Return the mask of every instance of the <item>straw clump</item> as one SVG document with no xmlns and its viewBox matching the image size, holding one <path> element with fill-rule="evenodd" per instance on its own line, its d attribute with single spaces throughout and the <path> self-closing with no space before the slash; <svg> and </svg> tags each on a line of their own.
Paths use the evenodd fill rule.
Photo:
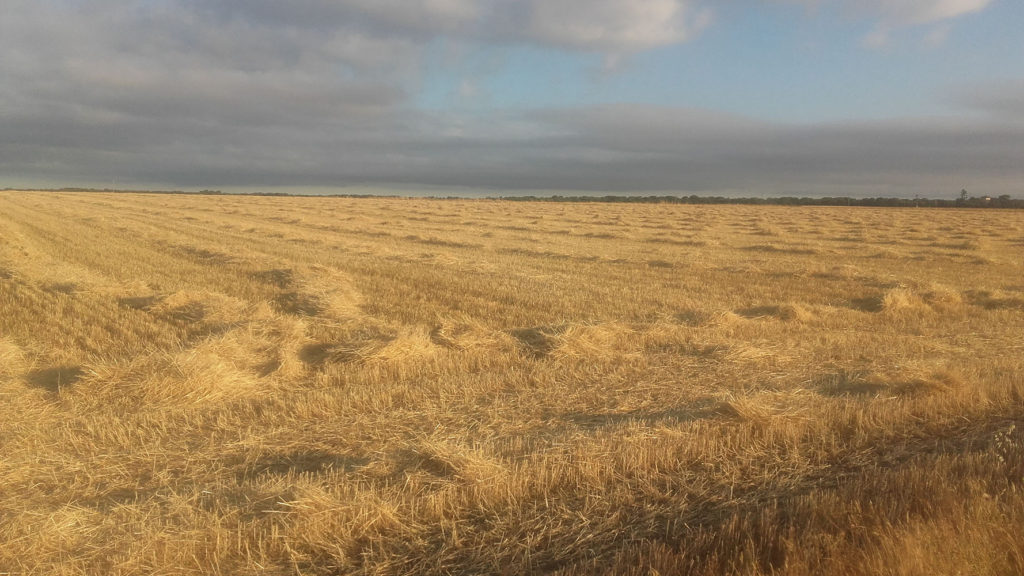
<svg viewBox="0 0 1024 576">
<path fill-rule="evenodd" d="M 892 314 L 897 314 L 930 311 L 930 308 L 921 296 L 911 289 L 903 286 L 900 286 L 889 290 L 882 296 L 881 303 L 883 310 Z"/>
<path fill-rule="evenodd" d="M 25 366 L 26 360 L 24 352 L 18 345 L 6 338 L 0 337 L 0 381 L 11 378 L 23 372 Z"/>
</svg>

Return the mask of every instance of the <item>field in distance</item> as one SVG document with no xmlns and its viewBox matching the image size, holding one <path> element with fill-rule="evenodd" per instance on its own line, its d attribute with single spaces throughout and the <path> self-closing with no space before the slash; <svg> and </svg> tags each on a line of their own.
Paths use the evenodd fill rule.
<svg viewBox="0 0 1024 576">
<path fill-rule="evenodd" d="M 1024 568 L 1024 211 L 527 203 L 486 200 L 372 199 L 50 193 L 0 192 L 0 574 L 522 574 L 1021 574 Z"/>
</svg>

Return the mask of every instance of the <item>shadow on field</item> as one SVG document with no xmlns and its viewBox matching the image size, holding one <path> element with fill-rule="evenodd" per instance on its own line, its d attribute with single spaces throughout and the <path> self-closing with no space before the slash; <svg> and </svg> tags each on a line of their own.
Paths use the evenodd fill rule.
<svg viewBox="0 0 1024 576">
<path fill-rule="evenodd" d="M 84 375 L 84 370 L 79 366 L 68 366 L 66 365 L 36 370 L 29 372 L 26 377 L 27 383 L 31 386 L 44 389 L 53 393 L 57 393 L 62 388 L 72 385 Z"/>
<path fill-rule="evenodd" d="M 871 296 L 869 297 L 856 298 L 850 300 L 850 308 L 864 312 L 878 313 L 884 309 L 883 298 L 880 296 Z"/>
<path fill-rule="evenodd" d="M 982 307 L 989 310 L 1008 309 L 1024 309 L 1024 297 L 1013 295 L 1003 294 L 996 292 L 972 290 L 966 293 L 967 300 L 973 305 Z"/>
<path fill-rule="evenodd" d="M 796 246 L 779 246 L 770 243 L 745 246 L 740 249 L 750 251 L 774 253 L 780 253 L 798 255 L 812 255 L 820 253 L 818 249 Z"/>
<path fill-rule="evenodd" d="M 709 323 L 712 319 L 712 315 L 706 312 L 698 310 L 683 310 L 673 314 L 672 318 L 678 323 L 684 325 L 694 327 L 703 326 Z"/>
<path fill-rule="evenodd" d="M 821 395 L 831 397 L 870 396 L 877 395 L 886 391 L 887 387 L 884 383 L 868 379 L 868 372 L 855 372 L 840 372 L 824 375 L 818 378 L 816 388 Z"/>
<path fill-rule="evenodd" d="M 514 330 L 509 333 L 517 339 L 522 346 L 536 357 L 541 358 L 545 357 L 553 351 L 558 345 L 557 337 L 565 332 L 566 326 L 539 326 Z"/>
<path fill-rule="evenodd" d="M 250 275 L 253 279 L 263 283 L 270 284 L 279 288 L 284 289 L 290 287 L 294 281 L 294 272 L 290 269 L 270 269 L 255 272 Z"/>
<path fill-rule="evenodd" d="M 333 471 L 348 472 L 369 464 L 369 459 L 341 455 L 321 450 L 311 451 L 299 451 L 265 456 L 248 465 L 239 475 L 243 478 L 264 474 L 278 475 L 297 474 L 316 474 Z"/>
<path fill-rule="evenodd" d="M 673 268 L 675 265 L 671 262 L 664 260 L 648 260 L 647 265 L 652 268 Z"/>
<path fill-rule="evenodd" d="M 783 304 L 779 305 L 763 305 L 745 308 L 736 310 L 735 314 L 748 319 L 753 319 L 774 318 L 785 321 L 806 321 L 813 318 L 812 313 L 802 306 L 798 304 Z"/>
<path fill-rule="evenodd" d="M 167 312 L 167 315 L 170 319 L 186 323 L 196 323 L 201 321 L 205 318 L 207 313 L 205 305 L 200 301 L 186 303 L 180 306 L 175 307 Z"/>
<path fill-rule="evenodd" d="M 200 263 L 209 265 L 216 264 L 229 264 L 234 262 L 235 258 L 230 255 L 200 247 L 185 245 L 179 245 L 171 244 L 167 247 L 172 249 L 175 255 L 187 257 Z"/>
<path fill-rule="evenodd" d="M 820 378 L 817 389 L 821 395 L 832 397 L 873 396 L 902 397 L 932 394 L 946 392 L 963 387 L 964 381 L 955 374 L 941 373 L 926 375 L 909 375 L 885 376 L 855 371 L 824 375 Z"/>
<path fill-rule="evenodd" d="M 299 316 L 317 316 L 323 313 L 327 308 L 314 296 L 300 292 L 288 292 L 281 294 L 274 299 L 273 304 L 274 308 L 279 312 Z"/>
<path fill-rule="evenodd" d="M 649 426 L 681 424 L 718 417 L 721 415 L 712 402 L 707 404 L 693 407 L 652 411 L 636 411 L 620 413 L 594 413 L 572 412 L 561 415 L 567 422 L 584 429 L 591 430 L 633 423 Z"/>
<path fill-rule="evenodd" d="M 767 317 L 777 317 L 782 315 L 782 310 L 780 306 L 774 305 L 764 305 L 760 306 L 755 306 L 736 310 L 736 314 L 744 318 L 753 319 Z"/>
<path fill-rule="evenodd" d="M 127 297 L 118 298 L 117 303 L 122 306 L 137 310 L 145 310 L 161 301 L 164 297 L 155 295 L 151 295 L 147 296 Z"/>
<path fill-rule="evenodd" d="M 77 284 L 70 282 L 60 282 L 58 283 L 52 283 L 45 286 L 46 290 L 52 293 L 71 294 L 78 290 Z"/>
<path fill-rule="evenodd" d="M 318 342 L 303 346 L 299 351 L 298 355 L 300 360 L 307 365 L 314 367 L 320 367 L 325 364 L 332 354 L 334 345 L 328 342 Z"/>
</svg>

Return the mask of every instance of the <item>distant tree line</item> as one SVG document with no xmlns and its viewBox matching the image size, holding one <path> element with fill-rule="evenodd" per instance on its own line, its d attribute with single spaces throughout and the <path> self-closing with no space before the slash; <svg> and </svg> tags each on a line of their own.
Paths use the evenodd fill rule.
<svg viewBox="0 0 1024 576">
<path fill-rule="evenodd" d="M 1024 199 L 1018 199 L 1005 194 L 998 196 L 970 196 L 965 189 L 954 199 L 874 197 L 874 198 L 784 196 L 778 197 L 747 197 L 650 195 L 646 196 L 620 195 L 590 196 L 585 195 L 571 196 L 558 195 L 548 196 L 502 196 L 489 198 L 507 201 L 526 202 L 571 202 L 699 204 L 705 205 L 726 204 L 751 205 L 901 207 L 976 208 L 1008 209 L 1024 209 Z M 122 190 L 83 188 L 62 188 L 48 190 L 59 192 L 101 192 L 206 195 L 291 196 L 312 196 L 304 194 L 293 194 L 281 192 L 233 192 L 225 193 L 219 190 L 182 191 L 178 190 Z M 380 197 L 398 197 L 398 195 L 368 194 L 324 194 L 316 197 L 366 198 Z M 450 199 L 466 199 L 460 196 L 449 196 L 443 197 L 431 196 L 431 198 Z"/>
<path fill-rule="evenodd" d="M 962 195 L 952 200 L 925 198 L 898 198 L 886 197 L 864 198 L 838 197 L 760 197 L 684 196 L 633 196 L 617 195 L 595 196 L 569 196 L 555 195 L 546 197 L 536 196 L 501 196 L 501 200 L 514 201 L 559 202 L 645 203 L 696 204 L 784 205 L 795 206 L 858 206 L 881 207 L 929 207 L 952 208 L 1009 208 L 1024 209 L 1024 199 L 1013 198 L 1008 195 L 974 197 Z"/>
</svg>

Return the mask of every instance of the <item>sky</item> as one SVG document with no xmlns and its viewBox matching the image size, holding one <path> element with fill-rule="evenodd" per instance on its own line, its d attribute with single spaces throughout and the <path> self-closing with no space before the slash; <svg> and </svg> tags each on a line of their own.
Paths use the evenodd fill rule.
<svg viewBox="0 0 1024 576">
<path fill-rule="evenodd" d="M 0 187 L 87 187 L 246 191 L 391 191 L 440 194 L 546 194 L 550 193 L 954 197 L 964 188 L 977 195 L 1024 194 L 1024 2 L 1013 0 L 358 0 L 5 0 L 0 21 Z"/>
</svg>

